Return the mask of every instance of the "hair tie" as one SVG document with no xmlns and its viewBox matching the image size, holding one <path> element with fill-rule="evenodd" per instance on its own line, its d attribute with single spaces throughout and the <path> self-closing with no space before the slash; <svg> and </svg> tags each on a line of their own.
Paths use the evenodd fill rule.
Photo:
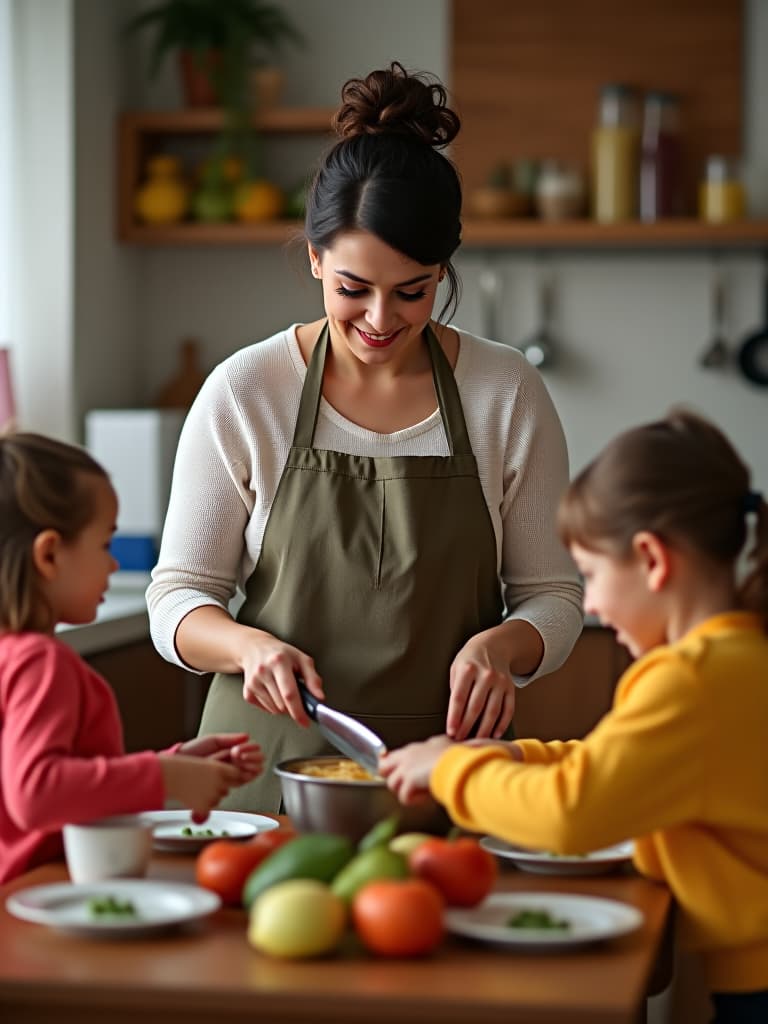
<svg viewBox="0 0 768 1024">
<path fill-rule="evenodd" d="M 763 503 L 763 493 L 756 491 L 748 491 L 743 499 L 742 504 L 744 514 L 754 513 L 758 513 Z"/>
</svg>

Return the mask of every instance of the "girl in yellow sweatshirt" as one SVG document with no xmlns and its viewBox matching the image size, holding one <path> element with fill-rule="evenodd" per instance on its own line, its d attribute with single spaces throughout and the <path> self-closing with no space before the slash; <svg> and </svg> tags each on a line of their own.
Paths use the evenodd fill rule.
<svg viewBox="0 0 768 1024">
<path fill-rule="evenodd" d="M 583 741 L 453 742 L 443 735 L 383 755 L 380 769 L 403 803 L 419 799 L 428 788 L 463 828 L 493 834 L 516 844 L 570 855 L 634 838 L 637 870 L 670 886 L 682 911 L 684 943 L 701 954 L 717 1015 L 715 1024 L 767 1024 L 768 1012 L 768 505 L 751 487 L 749 470 L 717 427 L 688 412 L 674 412 L 664 419 L 620 434 L 571 484 L 561 503 L 558 527 L 585 580 L 584 610 L 598 616 L 638 658 L 618 682 L 613 708 Z M 739 582 L 737 568 L 752 521 L 754 529 L 747 574 Z"/>
</svg>

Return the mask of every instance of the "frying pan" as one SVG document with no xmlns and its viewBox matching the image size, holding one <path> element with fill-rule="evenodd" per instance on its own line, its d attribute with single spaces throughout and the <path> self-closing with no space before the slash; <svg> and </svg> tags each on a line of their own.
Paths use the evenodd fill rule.
<svg viewBox="0 0 768 1024">
<path fill-rule="evenodd" d="M 768 387 L 768 257 L 766 257 L 764 279 L 764 300 L 765 304 L 763 325 L 745 338 L 741 344 L 737 353 L 737 360 L 741 371 L 746 378 L 758 386 Z"/>
</svg>

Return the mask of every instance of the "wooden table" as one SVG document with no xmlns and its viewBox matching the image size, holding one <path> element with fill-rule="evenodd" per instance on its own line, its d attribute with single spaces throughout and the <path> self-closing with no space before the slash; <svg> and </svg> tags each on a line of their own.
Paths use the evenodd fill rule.
<svg viewBox="0 0 768 1024">
<path fill-rule="evenodd" d="M 0 889 L 0 1020 L 5 1024 L 78 1024 L 220 1024 L 427 1024 L 637 1024 L 645 1019 L 645 996 L 664 987 L 668 981 L 671 902 L 668 890 L 630 873 L 584 879 L 543 877 L 504 868 L 498 888 L 511 891 L 551 890 L 619 899 L 640 908 L 646 917 L 644 927 L 632 935 L 567 954 L 523 954 L 451 938 L 431 957 L 398 961 L 372 957 L 361 949 L 352 936 L 337 957 L 304 961 L 283 961 L 262 956 L 246 943 L 246 911 L 226 909 L 177 933 L 122 941 L 99 941 L 60 934 L 39 925 L 17 920 L 5 910 L 5 897 L 15 889 L 67 880 L 64 864 L 40 867 Z M 193 881 L 194 857 L 155 854 L 148 877 Z"/>
</svg>

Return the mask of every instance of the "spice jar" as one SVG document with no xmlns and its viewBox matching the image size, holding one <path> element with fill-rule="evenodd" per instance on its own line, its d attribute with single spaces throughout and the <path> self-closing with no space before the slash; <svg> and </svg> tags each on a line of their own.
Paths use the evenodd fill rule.
<svg viewBox="0 0 768 1024">
<path fill-rule="evenodd" d="M 592 147 L 593 176 L 592 181 L 592 208 L 594 218 L 600 222 L 611 223 L 634 218 L 637 213 L 639 158 L 639 140 L 637 93 L 632 87 L 620 84 L 607 84 L 601 89 L 598 125 L 593 132 Z"/>
<path fill-rule="evenodd" d="M 583 212 L 585 189 L 583 176 L 579 170 L 555 160 L 547 160 L 542 164 L 536 186 L 536 207 L 540 217 L 545 220 L 556 221 L 577 217 Z"/>
<path fill-rule="evenodd" d="M 682 215 L 681 188 L 681 159 L 679 125 L 679 99 L 670 93 L 652 92 L 645 97 L 641 149 L 639 207 L 642 221 L 655 221 L 662 218 Z"/>
<path fill-rule="evenodd" d="M 699 187 L 699 215 L 701 219 L 715 224 L 737 220 L 745 216 L 745 190 L 741 180 L 737 160 L 720 155 L 712 155 L 707 158 L 704 178 Z"/>
</svg>

